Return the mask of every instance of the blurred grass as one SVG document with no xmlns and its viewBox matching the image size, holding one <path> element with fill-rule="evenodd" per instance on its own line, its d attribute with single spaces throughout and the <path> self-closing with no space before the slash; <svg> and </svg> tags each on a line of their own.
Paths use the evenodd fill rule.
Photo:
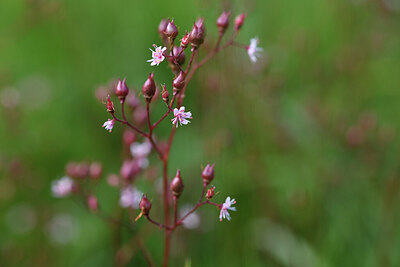
<svg viewBox="0 0 400 267">
<path fill-rule="evenodd" d="M 217 163 L 215 184 L 220 192 L 218 202 L 230 194 L 239 201 L 231 222 L 218 223 L 216 210 L 206 208 L 200 211 L 202 227 L 196 231 L 178 230 L 173 240 L 172 266 L 182 266 L 187 258 L 195 266 L 305 266 L 396 266 L 400 265 L 399 200 L 399 128 L 400 46 L 398 1 L 344 1 L 225 1 L 221 3 L 210 1 L 93 1 L 3 0 L 0 6 L 0 73 L 1 103 L 9 87 L 20 91 L 20 104 L 13 108 L 1 107 L 0 144 L 0 266 L 109 266 L 113 263 L 112 234 L 104 223 L 70 200 L 54 200 L 49 193 L 51 180 L 62 176 L 65 163 L 71 160 L 96 160 L 105 162 L 105 173 L 117 172 L 120 164 L 120 126 L 111 135 L 99 127 L 108 116 L 93 95 L 96 87 L 118 77 L 126 77 L 131 87 L 140 88 L 148 72 L 156 71 L 157 82 L 169 82 L 172 78 L 165 63 L 154 69 L 144 62 L 149 58 L 148 46 L 159 42 L 157 27 L 161 18 L 174 17 L 182 32 L 190 27 L 196 16 L 205 16 L 209 36 L 216 36 L 214 21 L 223 8 L 231 7 L 233 13 L 245 12 L 249 15 L 238 40 L 247 43 L 252 36 L 258 36 L 265 51 L 263 60 L 256 66 L 251 65 L 244 50 L 232 49 L 224 52 L 198 73 L 188 90 L 187 105 L 194 114 L 192 125 L 179 129 L 172 153 L 170 172 L 181 167 L 186 187 L 182 200 L 192 203 L 197 199 L 200 167 L 209 161 Z M 65 245 L 56 245 L 49 237 L 48 224 L 59 213 L 71 216 L 77 237 Z M 159 264 L 162 253 L 162 235 L 158 230 L 142 221 L 137 226 L 145 233 L 147 245 Z M 104 209 L 111 210 L 119 194 L 103 182 L 96 190 Z M 128 266 L 145 265 L 143 256 L 136 254 Z M 28 231 L 19 231 L 17 220 L 28 220 Z M 160 128 L 160 137 L 166 137 L 169 127 L 165 121 Z M 154 213 L 160 215 L 160 204 L 154 199 Z M 141 182 L 140 187 L 155 192 L 151 185 Z M 25 219 L 26 211 L 32 212 L 34 219 Z M 157 107 L 154 118 L 163 111 Z M 128 241 L 130 233 L 124 233 L 124 240 Z"/>
</svg>

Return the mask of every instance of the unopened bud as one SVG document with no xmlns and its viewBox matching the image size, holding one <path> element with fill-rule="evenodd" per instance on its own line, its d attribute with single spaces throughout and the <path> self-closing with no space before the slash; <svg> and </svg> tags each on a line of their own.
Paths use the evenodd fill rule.
<svg viewBox="0 0 400 267">
<path fill-rule="evenodd" d="M 145 82 L 142 88 L 142 92 L 144 97 L 145 97 L 146 102 L 150 103 L 153 96 L 154 96 L 156 89 L 156 87 L 153 79 L 154 75 L 155 74 L 151 73 L 148 78 Z"/>
<path fill-rule="evenodd" d="M 185 76 L 184 72 L 181 71 L 177 77 L 173 80 L 173 91 L 174 95 L 178 93 L 185 85 Z"/>
<path fill-rule="evenodd" d="M 150 201 L 148 200 L 147 195 L 148 194 L 144 194 L 140 202 L 139 207 L 139 208 L 143 214 L 144 215 L 148 215 L 150 211 L 152 205 Z"/>
<path fill-rule="evenodd" d="M 175 197 L 179 198 L 183 190 L 184 186 L 181 176 L 180 171 L 178 168 L 176 175 L 171 182 L 171 184 L 170 186 L 173 193 Z"/>
<path fill-rule="evenodd" d="M 178 30 L 172 19 L 171 21 L 170 19 L 165 30 L 165 32 L 166 36 L 171 37 L 169 38 L 175 39 L 178 34 Z"/>
<path fill-rule="evenodd" d="M 111 113 L 112 115 L 114 112 L 114 106 L 111 100 L 110 101 L 110 96 L 108 95 L 106 106 L 107 108 L 107 112 Z"/>
<path fill-rule="evenodd" d="M 201 175 L 203 179 L 203 183 L 206 185 L 207 185 L 213 180 L 214 176 L 214 169 L 215 163 L 211 165 L 208 163 L 204 169 Z"/>
<path fill-rule="evenodd" d="M 78 178 L 77 165 L 77 163 L 73 162 L 69 162 L 65 167 L 65 171 L 67 175 L 68 176 L 74 178 Z"/>
<path fill-rule="evenodd" d="M 192 47 L 197 48 L 204 42 L 205 30 L 204 24 L 204 20 L 202 19 L 198 19 L 194 24 L 194 25 L 191 32 L 190 31 L 189 39 L 191 43 Z"/>
<path fill-rule="evenodd" d="M 83 162 L 76 165 L 77 178 L 81 178 L 82 179 L 87 177 L 89 173 L 89 165 L 87 163 Z"/>
<path fill-rule="evenodd" d="M 169 93 L 166 88 L 165 83 L 163 86 L 162 97 L 164 102 L 168 104 L 169 100 Z"/>
<path fill-rule="evenodd" d="M 215 186 L 211 186 L 210 190 L 209 188 L 206 195 L 207 200 L 211 200 L 213 197 L 215 193 L 214 190 L 215 190 Z"/>
<path fill-rule="evenodd" d="M 118 97 L 121 100 L 119 101 L 124 101 L 126 96 L 128 95 L 129 91 L 129 90 L 126 84 L 126 79 L 125 77 L 123 81 L 122 82 L 119 78 L 118 83 L 115 89 L 115 93 Z"/>
<path fill-rule="evenodd" d="M 93 212 L 97 212 L 99 207 L 97 197 L 93 195 L 90 195 L 87 199 L 87 204 L 89 209 Z"/>
<path fill-rule="evenodd" d="M 168 20 L 165 19 L 161 20 L 161 21 L 158 27 L 158 31 L 161 37 L 164 38 L 166 37 L 165 32 L 168 24 Z"/>
<path fill-rule="evenodd" d="M 224 11 L 218 18 L 216 23 L 219 30 L 220 34 L 223 34 L 228 27 L 229 26 L 229 22 L 230 12 L 226 12 Z"/>
<path fill-rule="evenodd" d="M 189 36 L 187 32 L 185 32 L 185 34 L 183 38 L 182 37 L 180 46 L 184 49 L 188 46 L 189 42 Z"/>
<path fill-rule="evenodd" d="M 247 14 L 243 13 L 239 15 L 235 18 L 235 22 L 234 29 L 237 31 L 241 28 L 245 20 L 246 16 L 246 15 Z"/>
<path fill-rule="evenodd" d="M 90 164 L 89 171 L 89 175 L 92 179 L 96 179 L 100 178 L 100 177 L 102 173 L 102 164 L 98 162 L 94 162 Z"/>
<path fill-rule="evenodd" d="M 174 57 L 173 56 L 172 58 L 172 53 L 170 53 L 169 61 L 172 63 L 174 63 L 174 58 L 175 57 L 177 62 L 179 65 L 183 65 L 185 61 L 185 55 L 183 51 L 182 52 L 183 48 L 179 46 L 174 46 L 173 50 L 174 54 L 173 52 Z"/>
</svg>

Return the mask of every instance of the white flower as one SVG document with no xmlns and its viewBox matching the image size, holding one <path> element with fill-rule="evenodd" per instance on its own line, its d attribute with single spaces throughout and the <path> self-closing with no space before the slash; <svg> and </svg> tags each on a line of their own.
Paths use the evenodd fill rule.
<svg viewBox="0 0 400 267">
<path fill-rule="evenodd" d="M 259 47 L 257 47 L 259 43 L 259 39 L 257 37 L 250 39 L 250 44 L 247 48 L 247 51 L 251 61 L 254 63 L 257 62 L 258 59 L 261 55 L 261 51 L 262 53 L 263 49 Z"/>
<path fill-rule="evenodd" d="M 236 203 L 235 199 L 230 200 L 232 199 L 229 197 L 227 197 L 225 203 L 223 203 L 221 209 L 219 219 L 220 217 L 220 222 L 221 220 L 226 218 L 229 221 L 231 218 L 229 213 L 228 210 L 236 211 L 236 208 L 231 206 L 234 204 L 236 204 Z"/>
<path fill-rule="evenodd" d="M 130 149 L 131 153 L 134 158 L 146 158 L 149 154 L 151 151 L 151 147 L 152 149 L 151 143 L 147 141 L 143 142 L 144 143 L 135 142 L 130 145 Z"/>
<path fill-rule="evenodd" d="M 130 207 L 136 209 L 138 209 L 143 193 L 136 189 L 136 188 L 132 186 L 126 188 L 121 191 L 119 203 L 121 207 L 126 208 Z"/>
<path fill-rule="evenodd" d="M 186 119 L 192 119 L 192 115 L 191 112 L 185 112 L 185 107 L 183 106 L 178 110 L 176 107 L 174 110 L 174 114 L 175 118 L 172 119 L 172 124 L 175 124 L 177 128 L 178 126 L 178 121 L 180 125 L 186 125 L 191 122 L 190 121 Z"/>
<path fill-rule="evenodd" d="M 155 48 L 154 52 L 151 48 L 149 48 L 152 53 L 152 59 L 148 60 L 147 61 L 147 62 L 151 62 L 151 66 L 157 65 L 158 66 L 165 58 L 163 54 L 166 49 L 166 47 L 159 46 L 158 48 L 154 43 L 153 46 Z"/>
<path fill-rule="evenodd" d="M 110 132 L 111 132 L 115 123 L 115 121 L 113 118 L 112 120 L 108 119 L 109 120 L 105 122 L 102 127 L 103 127 Z"/>
<path fill-rule="evenodd" d="M 57 180 L 52 182 L 52 193 L 54 197 L 56 197 L 60 198 L 68 196 L 72 191 L 73 190 L 74 182 L 70 177 L 66 176 L 65 176 Z"/>
</svg>

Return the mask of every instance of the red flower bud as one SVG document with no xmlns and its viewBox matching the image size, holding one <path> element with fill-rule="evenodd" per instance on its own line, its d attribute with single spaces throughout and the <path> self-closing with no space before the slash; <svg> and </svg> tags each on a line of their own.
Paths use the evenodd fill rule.
<svg viewBox="0 0 400 267">
<path fill-rule="evenodd" d="M 206 185 L 208 185 L 214 178 L 214 169 L 215 163 L 211 165 L 208 163 L 204 169 L 201 175 L 203 179 L 203 183 Z"/>
<path fill-rule="evenodd" d="M 179 92 L 185 85 L 185 77 L 186 79 L 184 72 L 181 71 L 177 77 L 173 80 L 173 93 L 175 94 Z"/>
<path fill-rule="evenodd" d="M 91 195 L 87 198 L 87 204 L 89 208 L 92 212 L 97 212 L 99 207 L 97 198 L 95 197 L 97 196 Z"/>
<path fill-rule="evenodd" d="M 191 32 L 190 31 L 189 39 L 191 43 L 192 47 L 197 48 L 204 42 L 205 30 L 204 24 L 204 20 L 202 19 L 198 19 L 194 24 L 194 25 Z"/>
<path fill-rule="evenodd" d="M 110 96 L 108 95 L 106 106 L 107 107 L 107 111 L 112 114 L 113 112 L 114 114 L 114 106 L 111 100 L 110 101 Z"/>
<path fill-rule="evenodd" d="M 139 205 L 139 209 L 140 209 L 143 215 L 148 215 L 150 211 L 152 205 L 150 201 L 148 200 L 147 195 L 148 194 L 144 194 L 141 200 Z"/>
<path fill-rule="evenodd" d="M 229 26 L 229 22 L 230 12 L 226 12 L 224 11 L 218 18 L 216 23 L 219 30 L 220 34 L 223 34 L 228 27 Z"/>
<path fill-rule="evenodd" d="M 168 104 L 169 100 L 169 93 L 166 88 L 165 84 L 164 83 L 163 88 L 162 97 L 164 102 Z"/>
<path fill-rule="evenodd" d="M 164 38 L 166 37 L 165 32 L 168 24 L 168 20 L 165 19 L 161 20 L 161 21 L 158 27 L 158 31 L 161 37 Z"/>
<path fill-rule="evenodd" d="M 169 38 L 175 39 L 178 34 L 178 30 L 176 26 L 173 21 L 173 19 L 168 21 L 170 22 L 168 23 L 166 28 L 165 31 L 166 36 L 171 37 Z"/>
<path fill-rule="evenodd" d="M 211 186 L 210 190 L 209 188 L 206 195 L 207 200 L 211 200 L 213 197 L 215 193 L 214 194 L 215 186 Z"/>
<path fill-rule="evenodd" d="M 179 65 L 183 65 L 185 61 L 185 55 L 183 51 L 182 52 L 183 48 L 178 46 L 174 46 L 173 50 L 174 54 L 174 58 L 175 56 L 177 62 Z M 170 57 L 168 58 L 169 62 L 174 63 L 174 59 L 173 57 Z M 172 53 L 170 53 L 170 56 L 172 56 Z"/>
<path fill-rule="evenodd" d="M 124 101 L 125 98 L 127 94 L 128 96 L 129 90 L 126 84 L 126 78 L 123 78 L 125 79 L 121 82 L 120 78 L 118 81 L 118 83 L 115 89 L 115 93 L 119 98 L 122 101 Z"/>
<path fill-rule="evenodd" d="M 102 164 L 98 162 L 92 162 L 94 163 L 90 164 L 89 171 L 89 176 L 94 179 L 99 179 L 102 173 Z"/>
<path fill-rule="evenodd" d="M 181 176 L 180 171 L 178 168 L 176 175 L 171 182 L 170 186 L 173 193 L 175 197 L 179 198 L 183 190 L 184 186 Z"/>
<path fill-rule="evenodd" d="M 154 96 L 156 89 L 156 87 L 153 79 L 154 75 L 155 74 L 151 73 L 148 78 L 145 82 L 142 88 L 143 97 L 144 96 L 146 101 L 150 103 L 153 96 Z"/>
<path fill-rule="evenodd" d="M 185 34 L 183 38 L 182 37 L 180 46 L 184 49 L 188 46 L 189 42 L 189 36 L 187 32 L 185 32 Z"/>
<path fill-rule="evenodd" d="M 239 15 L 235 18 L 235 23 L 234 28 L 236 31 L 240 29 L 242 26 L 245 20 L 246 16 L 246 15 L 247 14 L 243 13 Z"/>
</svg>

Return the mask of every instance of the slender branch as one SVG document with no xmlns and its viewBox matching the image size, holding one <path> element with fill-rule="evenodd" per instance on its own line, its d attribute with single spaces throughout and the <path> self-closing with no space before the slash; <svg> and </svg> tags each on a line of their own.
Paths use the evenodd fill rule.
<svg viewBox="0 0 400 267">
<path fill-rule="evenodd" d="M 147 118 L 147 122 L 149 130 L 149 137 L 151 137 L 153 128 L 151 124 L 149 107 L 149 103 L 146 99 L 146 104 Z"/>
<path fill-rule="evenodd" d="M 145 215 L 145 217 L 146 217 L 148 221 L 157 226 L 161 229 L 164 229 L 162 228 L 169 230 L 170 228 L 170 227 L 156 221 L 152 219 L 151 219 L 149 215 Z"/>
<path fill-rule="evenodd" d="M 174 225 L 176 224 L 177 220 L 177 203 L 178 199 L 175 195 L 173 198 L 174 204 Z"/>
<path fill-rule="evenodd" d="M 168 109 L 164 115 L 156 122 L 152 125 L 152 129 L 153 129 L 167 117 L 173 110 L 170 105 L 169 107 L 168 105 Z M 174 103 L 176 96 L 177 95 L 174 95 L 172 100 L 171 101 L 172 105 Z"/>
</svg>

